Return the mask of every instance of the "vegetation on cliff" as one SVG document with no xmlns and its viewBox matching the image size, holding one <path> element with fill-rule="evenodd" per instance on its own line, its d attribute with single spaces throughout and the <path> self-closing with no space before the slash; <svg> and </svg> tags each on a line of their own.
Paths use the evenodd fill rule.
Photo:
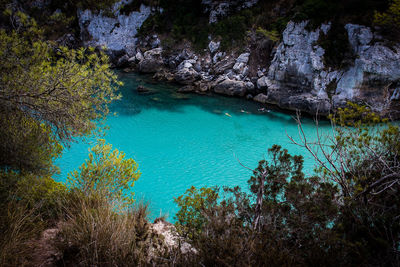
<svg viewBox="0 0 400 267">
<path fill-rule="evenodd" d="M 250 32 L 263 33 L 275 33 L 266 37 L 276 42 L 276 33 L 282 33 L 288 21 L 293 20 L 297 21 L 310 20 L 309 27 L 316 28 L 323 23 L 332 22 L 340 27 L 347 23 L 353 23 L 371 26 L 377 24 L 379 20 L 374 20 L 374 13 L 380 21 L 384 20 L 393 27 L 395 8 L 392 6 L 387 13 L 380 13 L 388 9 L 390 1 L 374 0 L 363 1 L 359 0 L 344 1 L 322 0 L 284 0 L 260 1 L 254 6 L 240 11 L 234 10 L 228 10 L 229 16 L 222 17 L 216 23 L 208 24 L 209 16 L 204 7 L 201 0 L 181 1 L 155 1 L 146 4 L 152 4 L 162 8 L 164 12 L 153 14 L 143 25 L 138 34 L 144 35 L 154 32 L 166 35 L 169 43 L 173 41 L 178 42 L 183 39 L 190 41 L 199 50 L 206 48 L 208 41 L 208 35 L 221 40 L 223 49 L 242 46 L 246 39 L 246 33 Z"/>
<path fill-rule="evenodd" d="M 300 139 L 292 139 L 311 153 L 318 166 L 315 176 L 307 177 L 303 171 L 303 159 L 276 145 L 269 149 L 269 159 L 260 161 L 249 181 L 249 193 L 239 188 L 191 188 L 182 196 L 175 198 L 180 210 L 176 215 L 176 229 L 182 238 L 191 244 L 193 250 L 183 252 L 179 245 L 175 248 L 166 248 L 161 237 L 151 231 L 146 206 L 135 202 L 130 192 L 134 183 L 140 176 L 137 164 L 122 153 L 101 141 L 92 150 L 88 160 L 76 171 L 70 174 L 68 187 L 52 179 L 57 170 L 54 160 L 73 138 L 101 133 L 101 123 L 109 111 L 108 105 L 119 97 L 116 91 L 120 83 L 109 67 L 107 56 L 93 49 L 69 49 L 48 41 L 35 21 L 21 13 L 8 11 L 11 28 L 0 30 L 0 134 L 2 138 L 0 149 L 0 266 L 39 265 L 48 260 L 42 243 L 49 243 L 57 256 L 51 263 L 55 265 L 102 266 L 146 265 L 150 264 L 167 265 L 241 266 L 274 265 L 329 265 L 397 265 L 400 260 L 399 194 L 400 186 L 400 127 L 378 117 L 367 108 L 351 104 L 331 118 L 333 123 L 333 136 L 329 139 L 320 138 L 316 144 L 309 143 L 299 121 Z M 259 6 L 218 22 L 210 31 L 222 37 L 227 36 L 228 45 L 243 38 L 245 30 L 250 25 L 261 34 L 272 35 L 290 15 L 273 18 L 271 26 L 265 24 L 263 9 Z M 360 1 L 339 2 L 309 0 L 292 2 L 296 16 L 312 16 L 317 13 L 321 16 L 320 22 L 328 18 L 339 3 L 347 10 L 352 10 Z M 366 1 L 369 12 L 377 10 L 375 22 L 391 28 L 396 22 L 398 0 L 394 1 L 387 12 L 384 1 Z M 176 36 L 185 38 L 194 34 L 199 24 L 187 22 L 189 16 L 204 16 L 195 12 L 177 18 L 165 27 L 172 27 Z M 183 12 L 188 6 L 179 1 L 159 1 L 159 5 L 172 5 L 163 14 L 173 15 L 172 6 Z M 41 243 L 43 231 L 50 228 L 55 229 L 55 236 Z M 75 6 L 91 5 L 93 2 L 70 2 Z M 365 18 L 349 11 L 345 13 L 360 19 Z M 109 6 L 114 0 L 95 3 Z M 158 24 L 144 26 L 157 30 Z M 162 16 L 154 21 L 163 21 Z"/>
</svg>

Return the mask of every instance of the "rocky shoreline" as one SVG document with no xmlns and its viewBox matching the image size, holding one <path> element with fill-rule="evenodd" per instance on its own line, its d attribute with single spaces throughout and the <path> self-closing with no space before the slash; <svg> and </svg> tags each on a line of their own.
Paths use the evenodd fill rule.
<svg viewBox="0 0 400 267">
<path fill-rule="evenodd" d="M 307 21 L 299 22 L 289 22 L 282 35 L 282 39 L 279 43 L 268 39 L 259 39 L 253 34 L 249 33 L 250 42 L 239 51 L 222 51 L 220 42 L 209 37 L 209 47 L 200 53 L 194 51 L 188 42 L 183 42 L 172 50 L 163 48 L 161 37 L 155 34 L 138 39 L 135 34 L 145 20 L 151 13 L 151 8 L 142 5 L 139 10 L 126 15 L 120 14 L 116 5 L 114 18 L 105 17 L 101 13 L 96 15 L 87 10 L 79 14 L 82 39 L 87 46 L 106 46 L 115 67 L 142 73 L 152 73 L 157 80 L 177 83 L 183 85 L 179 92 L 190 93 L 214 93 L 237 97 L 244 97 L 268 105 L 275 105 L 282 109 L 303 111 L 312 114 L 326 115 L 350 101 L 368 105 L 376 112 L 396 119 L 400 117 L 400 47 L 397 43 L 391 47 L 386 46 L 383 39 L 369 28 L 361 25 L 350 24 L 344 25 L 352 55 L 347 66 L 340 68 L 329 67 L 324 57 L 325 51 L 319 41 L 331 31 L 331 24 L 324 24 L 312 31 L 307 28 Z"/>
</svg>

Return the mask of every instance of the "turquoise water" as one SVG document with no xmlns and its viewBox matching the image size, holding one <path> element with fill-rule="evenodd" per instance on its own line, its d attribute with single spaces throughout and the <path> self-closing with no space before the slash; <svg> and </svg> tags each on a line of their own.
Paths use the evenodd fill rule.
<svg viewBox="0 0 400 267">
<path fill-rule="evenodd" d="M 125 86 L 120 90 L 124 98 L 112 105 L 112 111 L 118 115 L 108 117 L 107 122 L 109 129 L 105 138 L 113 147 L 123 151 L 137 162 L 142 175 L 135 185 L 134 190 L 136 197 L 150 202 L 152 216 L 169 215 L 170 221 L 177 210 L 172 198 L 179 196 L 192 185 L 197 187 L 206 186 L 246 186 L 252 172 L 238 164 L 238 160 L 250 168 L 255 168 L 260 160 L 266 157 L 267 149 L 274 144 L 278 144 L 286 148 L 293 154 L 307 155 L 303 149 L 291 144 L 286 134 L 298 137 L 298 128 L 291 115 L 273 111 L 264 113 L 257 110 L 262 106 L 255 103 L 241 99 L 218 96 L 183 95 L 175 93 L 176 87 L 166 84 L 152 84 L 150 79 L 133 74 L 120 74 Z M 64 181 L 67 173 L 79 167 L 87 157 L 89 148 L 95 140 L 73 143 L 70 148 L 64 151 L 62 158 L 57 161 L 62 173 L 57 179 Z M 314 121 L 304 118 L 303 125 L 306 133 L 311 139 L 315 137 Z M 151 94 L 137 94 L 136 87 L 140 84 L 151 89 Z M 310 172 L 313 168 L 313 161 L 306 156 L 306 170 Z M 328 130 L 328 124 L 321 127 Z"/>
</svg>

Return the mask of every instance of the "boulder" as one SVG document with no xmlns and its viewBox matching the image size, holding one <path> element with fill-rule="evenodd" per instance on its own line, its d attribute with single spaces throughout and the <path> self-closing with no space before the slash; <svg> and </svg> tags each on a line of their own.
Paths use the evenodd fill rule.
<svg viewBox="0 0 400 267">
<path fill-rule="evenodd" d="M 152 49 L 157 48 L 161 45 L 161 42 L 157 35 L 155 35 L 154 34 L 153 39 L 150 44 L 150 45 Z"/>
<path fill-rule="evenodd" d="M 209 45 L 208 46 L 209 49 L 212 54 L 213 54 L 218 50 L 220 46 L 220 42 L 218 41 L 219 42 L 210 41 Z"/>
<path fill-rule="evenodd" d="M 252 82 L 248 81 L 244 83 L 246 84 L 245 85 L 248 93 L 253 94 L 257 91 L 254 89 L 256 89 L 254 84 Z"/>
<path fill-rule="evenodd" d="M 137 60 L 135 56 L 131 57 L 128 59 L 128 64 L 131 66 L 135 65 L 138 61 Z"/>
<path fill-rule="evenodd" d="M 250 53 L 243 53 L 236 59 L 236 63 L 242 63 L 247 64 L 249 60 Z"/>
<path fill-rule="evenodd" d="M 182 68 L 182 69 L 176 72 L 174 76 L 176 82 L 177 82 L 181 84 L 187 84 L 187 85 L 191 84 L 200 78 L 200 74 L 192 68 Z"/>
<path fill-rule="evenodd" d="M 210 90 L 210 83 L 206 81 L 199 81 L 195 83 L 196 87 L 197 87 L 196 91 L 203 93 L 204 93 Z"/>
<path fill-rule="evenodd" d="M 194 70 L 198 72 L 202 72 L 202 67 L 200 62 L 196 62 L 198 63 L 194 64 L 193 69 L 194 67 Z"/>
<path fill-rule="evenodd" d="M 221 79 L 217 80 L 217 82 L 214 86 L 213 89 L 215 93 L 227 95 L 232 96 L 239 96 L 243 97 L 246 93 L 248 91 L 248 87 L 249 85 L 242 81 L 232 80 L 228 78 L 226 78 L 221 80 Z"/>
<path fill-rule="evenodd" d="M 156 48 L 145 52 L 143 56 L 143 60 L 140 61 L 138 65 L 139 69 L 140 72 L 147 73 L 154 73 L 161 69 L 163 65 L 162 50 L 161 48 Z"/>
<path fill-rule="evenodd" d="M 246 66 L 245 64 L 240 62 L 236 62 L 234 66 L 233 65 L 233 69 L 236 73 L 240 73 Z"/>
<path fill-rule="evenodd" d="M 257 95 L 253 98 L 254 101 L 264 104 L 268 103 L 268 99 L 267 95 L 261 93 Z"/>
<path fill-rule="evenodd" d="M 253 100 L 253 98 L 254 98 L 252 94 L 247 94 L 246 97 L 247 100 Z"/>
<path fill-rule="evenodd" d="M 331 102 L 327 99 L 323 98 L 319 98 L 311 94 L 302 94 L 304 95 L 292 96 L 285 99 L 281 99 L 277 105 L 281 108 L 291 110 L 295 110 L 293 111 L 300 110 L 306 112 L 310 114 L 316 114 L 325 116 L 329 115 L 332 108 Z"/>
<path fill-rule="evenodd" d="M 129 59 L 130 59 L 128 55 L 126 53 L 125 55 L 119 58 L 116 65 L 118 67 L 124 67 L 129 65 Z"/>
<path fill-rule="evenodd" d="M 218 62 L 221 58 L 225 56 L 225 53 L 221 52 L 217 52 L 219 53 L 216 53 L 213 57 L 212 61 L 214 64 Z"/>
<path fill-rule="evenodd" d="M 209 20 L 209 24 L 216 23 L 218 20 L 218 18 L 226 16 L 228 14 L 230 5 L 229 2 L 224 2 L 220 3 L 211 10 Z"/>
<path fill-rule="evenodd" d="M 140 50 L 138 50 L 135 56 L 136 60 L 140 62 L 141 61 L 144 59 L 143 55 Z"/>
<path fill-rule="evenodd" d="M 214 66 L 214 73 L 217 74 L 223 74 L 226 70 L 230 69 L 234 66 L 235 62 L 235 60 L 234 59 L 230 57 L 227 57 L 225 58 L 216 64 Z"/>
<path fill-rule="evenodd" d="M 177 70 L 179 71 L 183 69 L 184 68 L 192 68 L 195 63 L 196 65 L 196 60 L 192 59 L 187 59 L 189 60 L 184 60 L 178 65 Z"/>
<path fill-rule="evenodd" d="M 261 90 L 266 90 L 268 86 L 268 81 L 267 77 L 264 76 L 260 78 L 257 81 L 257 88 Z"/>
</svg>

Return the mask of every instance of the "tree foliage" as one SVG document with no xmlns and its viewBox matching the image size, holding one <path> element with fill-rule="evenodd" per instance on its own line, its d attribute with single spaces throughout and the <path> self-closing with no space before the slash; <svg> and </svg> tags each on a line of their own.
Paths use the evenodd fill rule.
<svg viewBox="0 0 400 267">
<path fill-rule="evenodd" d="M 179 229 L 188 233 L 195 230 L 197 235 L 186 235 L 198 252 L 178 258 L 185 264 L 200 263 L 206 266 L 259 266 L 267 264 L 274 266 L 325 266 L 342 265 L 395 266 L 399 262 L 400 230 L 398 219 L 400 215 L 400 166 L 399 162 L 400 158 L 400 128 L 379 117 L 367 108 L 350 103 L 347 108 L 339 109 L 335 117 L 331 117 L 333 124 L 333 136 L 324 137 L 318 132 L 317 142 L 310 142 L 303 131 L 300 119 L 298 119 L 300 136 L 298 140 L 291 138 L 293 142 L 308 150 L 315 159 L 317 170 L 315 176 L 306 177 L 303 171 L 303 157 L 289 155 L 287 150 L 275 145 L 269 151 L 269 159 L 260 161 L 249 181 L 249 194 L 239 188 L 225 188 L 226 195 L 213 200 L 207 207 L 197 205 L 217 192 L 203 189 L 203 194 L 194 194 L 192 189 L 179 199 L 186 199 L 178 214 L 183 214 L 187 211 L 201 219 L 201 223 L 192 224 L 192 216 L 180 216 L 177 222 Z"/>
<path fill-rule="evenodd" d="M 116 92 L 117 88 L 121 84 L 114 73 L 110 70 L 107 56 L 91 48 L 75 50 L 60 46 L 43 38 L 43 31 L 38 28 L 36 22 L 24 14 L 8 11 L 13 30 L 0 29 L 0 134 L 3 138 L 0 147 L 0 258 L 0 266 L 25 265 L 37 265 L 29 261 L 33 258 L 38 261 L 36 254 L 49 252 L 37 251 L 37 240 L 44 229 L 54 226 L 56 222 L 63 222 L 62 234 L 67 234 L 63 240 L 61 252 L 64 260 L 73 261 L 72 265 L 81 264 L 81 259 L 99 265 L 104 265 L 105 260 L 111 260 L 110 264 L 127 261 L 131 264 L 136 265 L 147 260 L 153 238 L 150 234 L 145 207 L 118 213 L 120 207 L 128 207 L 133 201 L 131 188 L 140 175 L 134 160 L 125 158 L 125 153 L 114 150 L 102 140 L 92 149 L 88 159 L 79 170 L 69 174 L 70 190 L 63 184 L 54 181 L 53 176 L 58 171 L 52 162 L 60 154 L 64 145 L 68 145 L 74 138 L 102 132 L 102 123 L 109 112 L 108 105 L 119 97 Z M 68 257 L 79 250 L 72 260 Z M 103 224 L 104 228 L 99 228 L 97 224 Z"/>
<path fill-rule="evenodd" d="M 116 93 L 116 89 L 120 85 L 115 74 L 109 69 L 108 58 L 103 53 L 98 54 L 92 49 L 71 50 L 64 47 L 58 47 L 53 43 L 41 39 L 41 33 L 36 27 L 36 23 L 20 12 L 15 20 L 18 25 L 17 29 L 10 32 L 0 29 L 0 119 L 2 136 L 9 138 L 11 142 L 0 145 L 1 167 L 27 171 L 48 170 L 53 158 L 61 152 L 60 144 L 71 141 L 72 137 L 87 135 L 99 129 L 98 125 L 109 112 L 108 104 L 119 97 Z"/>
<path fill-rule="evenodd" d="M 206 266 L 219 265 L 227 266 L 231 265 L 240 266 L 260 266 L 266 263 L 276 266 L 280 265 L 329 264 L 332 259 L 326 258 L 326 249 L 335 245 L 332 241 L 336 235 L 328 231 L 336 220 L 337 208 L 335 204 L 337 187 L 327 183 L 320 183 L 317 177 L 305 178 L 302 171 L 303 159 L 299 156 L 292 156 L 285 150 L 278 146 L 273 146 L 269 151 L 270 161 L 261 160 L 249 182 L 250 193 L 242 192 L 239 187 L 223 189 L 228 195 L 219 202 L 214 198 L 216 194 L 214 190 L 204 188 L 201 195 L 193 194 L 193 190 L 188 191 L 185 197 L 187 205 L 201 216 L 202 224 L 192 224 L 192 217 L 182 217 L 177 222 L 180 228 L 183 223 L 188 231 L 197 229 L 198 235 L 189 235 L 193 245 L 199 252 L 192 260 L 200 262 Z M 200 196 L 206 199 L 213 199 L 210 205 L 199 208 Z M 184 205 L 178 214 L 190 209 Z"/>
<path fill-rule="evenodd" d="M 400 1 L 398 0 L 393 0 L 390 5 L 387 11 L 385 12 L 376 12 L 374 18 L 374 22 L 377 24 L 385 27 L 394 28 L 398 30 L 400 27 Z"/>
<path fill-rule="evenodd" d="M 125 159 L 125 154 L 116 149 L 112 150 L 112 145 L 106 144 L 104 140 L 99 140 L 99 143 L 90 150 L 89 158 L 79 167 L 79 171 L 76 170 L 68 175 L 68 183 L 71 188 L 77 188 L 86 195 L 101 195 L 106 197 L 111 202 L 115 201 L 122 202 L 122 204 L 133 204 L 133 192 L 128 191 L 133 187 L 135 181 L 139 178 L 140 174 L 137 168 L 137 163 L 132 159 Z"/>
<path fill-rule="evenodd" d="M 185 194 L 175 198 L 175 201 L 180 208 L 180 209 L 176 215 L 177 223 L 176 222 L 177 229 L 180 233 L 183 236 L 192 238 L 199 234 L 201 228 L 205 222 L 206 218 L 204 216 L 203 212 L 207 209 L 215 205 L 218 198 L 218 188 L 204 188 L 197 189 L 193 186 L 186 190 Z"/>
</svg>

